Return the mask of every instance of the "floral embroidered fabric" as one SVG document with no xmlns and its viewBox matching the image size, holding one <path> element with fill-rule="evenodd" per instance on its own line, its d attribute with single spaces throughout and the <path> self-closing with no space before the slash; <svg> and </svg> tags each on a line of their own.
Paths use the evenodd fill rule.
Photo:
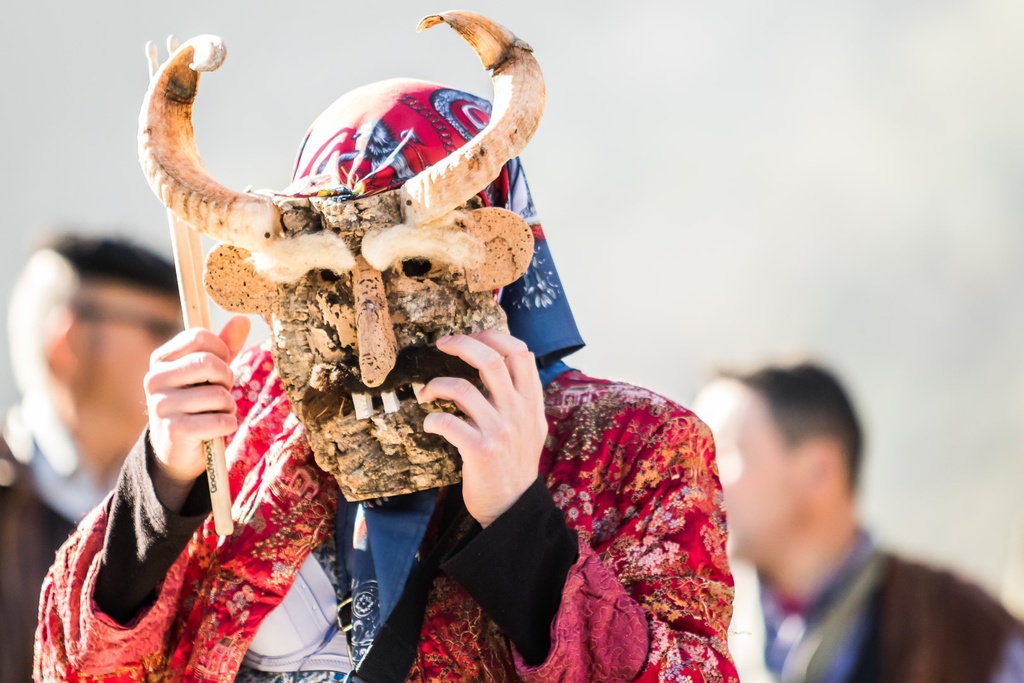
<svg viewBox="0 0 1024 683">
<path fill-rule="evenodd" d="M 710 433 L 690 412 L 644 389 L 591 378 L 575 371 L 561 375 L 545 390 L 549 431 L 540 471 L 580 542 L 580 558 L 569 573 L 552 630 L 552 647 L 547 661 L 535 668 L 525 666 L 497 627 L 459 584 L 444 574 L 437 576 L 430 593 L 416 661 L 408 681 L 488 680 L 493 681 L 737 681 L 726 647 L 726 630 L 731 614 L 732 585 L 725 554 L 725 522 Z M 280 602 L 305 558 L 334 531 L 336 484 L 315 465 L 300 425 L 290 411 L 266 347 L 248 351 L 237 361 L 235 395 L 243 421 L 228 450 L 236 532 L 221 543 L 208 519 L 167 574 L 155 603 L 129 626 L 120 626 L 98 611 L 91 599 L 105 527 L 105 508 L 95 509 L 61 550 L 43 588 L 36 666 L 36 679 L 90 682 L 234 680 L 248 645 L 263 617 Z"/>
</svg>

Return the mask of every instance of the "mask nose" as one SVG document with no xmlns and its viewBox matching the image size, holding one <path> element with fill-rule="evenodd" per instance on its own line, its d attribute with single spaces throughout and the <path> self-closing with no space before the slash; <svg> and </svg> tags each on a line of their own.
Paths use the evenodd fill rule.
<svg viewBox="0 0 1024 683">
<path fill-rule="evenodd" d="M 397 355 L 397 345 L 389 311 L 384 285 L 380 271 L 369 265 L 363 257 L 358 255 L 352 273 L 360 372 L 364 384 L 368 387 L 375 387 L 381 385 L 395 364 Z"/>
</svg>

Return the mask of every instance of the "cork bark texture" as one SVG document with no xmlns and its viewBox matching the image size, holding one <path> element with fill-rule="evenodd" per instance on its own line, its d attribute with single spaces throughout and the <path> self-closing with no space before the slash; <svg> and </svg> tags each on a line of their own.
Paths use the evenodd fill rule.
<svg viewBox="0 0 1024 683">
<path fill-rule="evenodd" d="M 433 343 L 440 335 L 469 333 L 490 329 L 506 329 L 505 316 L 491 291 L 470 292 L 463 268 L 411 258 L 379 272 L 370 267 L 373 285 L 365 285 L 366 269 L 340 274 L 326 270 L 312 270 L 294 282 L 276 285 L 269 301 L 269 316 L 274 337 L 273 354 L 294 412 L 307 428 L 307 437 L 320 467 L 335 476 L 346 499 L 359 500 L 396 495 L 456 483 L 461 478 L 461 461 L 456 450 L 440 437 L 422 432 L 423 417 L 434 411 L 458 412 L 453 404 L 442 402 L 419 404 L 415 398 L 413 384 L 425 384 L 437 376 L 464 377 L 480 386 L 479 372 L 457 359 L 437 351 Z M 392 226 L 401 220 L 396 192 L 358 200 L 288 199 L 282 211 L 293 234 L 322 229 L 335 231 L 356 255 L 363 235 L 369 230 Z M 366 311 L 357 305 L 372 299 L 377 313 L 386 308 L 387 320 L 373 319 L 376 331 L 387 328 L 393 337 L 393 355 L 388 352 L 391 342 L 376 343 L 374 335 L 365 333 Z M 241 279 L 251 276 L 243 265 L 222 265 L 223 271 Z M 245 293 L 221 284 L 218 295 L 233 300 L 245 299 Z M 358 418 L 354 401 L 369 396 L 370 417 Z M 376 350 L 359 348 L 370 340 L 385 352 L 368 364 L 363 356 Z M 385 393 L 391 393 L 398 410 L 386 411 Z M 372 366 L 374 374 L 369 383 L 362 371 Z M 263 305 L 268 301 L 262 293 L 254 299 Z M 260 290 L 249 284 L 235 288 Z"/>
</svg>

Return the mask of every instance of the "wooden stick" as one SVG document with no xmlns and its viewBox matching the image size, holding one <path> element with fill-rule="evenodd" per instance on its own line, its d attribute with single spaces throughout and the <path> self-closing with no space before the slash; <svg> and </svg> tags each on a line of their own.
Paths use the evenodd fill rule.
<svg viewBox="0 0 1024 683">
<path fill-rule="evenodd" d="M 204 259 L 200 234 L 167 210 L 184 323 L 187 329 L 196 328 L 210 329 L 209 303 L 204 290 L 202 279 Z M 231 513 L 231 501 L 223 437 L 203 443 L 208 480 L 216 532 L 222 536 L 232 535 L 234 528 Z M 156 46 L 151 42 L 146 47 L 151 79 L 159 67 Z M 173 37 L 168 39 L 168 48 L 177 44 Z"/>
</svg>

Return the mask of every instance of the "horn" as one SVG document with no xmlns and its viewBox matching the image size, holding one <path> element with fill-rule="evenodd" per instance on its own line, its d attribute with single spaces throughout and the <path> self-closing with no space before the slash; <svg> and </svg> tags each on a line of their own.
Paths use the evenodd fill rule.
<svg viewBox="0 0 1024 683">
<path fill-rule="evenodd" d="M 491 70 L 494 93 L 493 115 L 488 126 L 462 147 L 407 181 L 401 189 L 402 206 L 406 224 L 421 225 L 443 216 L 482 190 L 498 176 L 505 162 L 519 155 L 535 132 L 543 112 L 545 97 L 544 80 L 530 47 L 502 26 L 482 16 L 466 11 L 453 11 L 442 14 L 426 16 L 417 26 L 418 31 L 446 22 L 473 47 L 485 69 Z"/>
<path fill-rule="evenodd" d="M 189 40 L 174 52 L 153 77 L 142 106 L 139 124 L 139 152 L 140 162 L 152 190 L 176 216 L 199 231 L 220 241 L 249 250 L 258 250 L 281 233 L 280 213 L 269 197 L 234 192 L 217 183 L 202 164 L 195 143 L 192 121 L 192 109 L 197 90 L 200 71 L 213 71 L 221 65 L 227 50 L 219 37 L 204 34 Z"/>
</svg>

